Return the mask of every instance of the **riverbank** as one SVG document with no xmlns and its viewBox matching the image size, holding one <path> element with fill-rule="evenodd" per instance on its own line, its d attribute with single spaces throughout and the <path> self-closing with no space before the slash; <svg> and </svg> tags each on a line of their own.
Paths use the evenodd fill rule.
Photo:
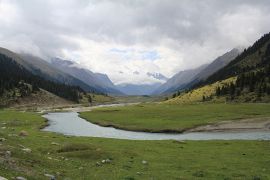
<svg viewBox="0 0 270 180">
<path fill-rule="evenodd" d="M 79 116 L 97 125 L 132 131 L 148 132 L 169 133 L 197 132 L 206 131 L 212 132 L 213 131 L 238 131 L 269 130 L 270 104 L 201 104 L 179 105 L 149 104 L 139 104 L 134 106 L 122 107 L 99 108 L 88 112 L 81 112 Z"/>
<path fill-rule="evenodd" d="M 269 167 L 270 151 L 269 153 L 270 141 L 178 141 L 174 140 L 158 141 L 137 141 L 96 138 L 73 137 L 52 133 L 39 131 L 39 128 L 45 124 L 45 119 L 36 113 L 1 110 L 0 113 L 0 172 L 1 176 L 11 179 L 20 176 L 29 179 L 41 179 L 47 180 L 50 175 L 60 179 L 102 179 L 178 179 L 194 179 L 198 178 L 207 179 L 270 179 Z"/>
</svg>

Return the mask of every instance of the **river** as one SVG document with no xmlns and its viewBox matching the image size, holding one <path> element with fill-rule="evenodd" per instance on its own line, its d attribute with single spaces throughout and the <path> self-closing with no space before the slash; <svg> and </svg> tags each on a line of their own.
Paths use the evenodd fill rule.
<svg viewBox="0 0 270 180">
<path fill-rule="evenodd" d="M 104 127 L 94 124 L 79 117 L 77 112 L 59 112 L 55 113 L 48 113 L 42 116 L 48 120 L 48 126 L 43 129 L 43 131 L 47 131 L 59 133 L 66 135 L 73 136 L 95 137 L 112 138 L 118 139 L 141 140 L 167 140 L 171 139 L 176 140 L 270 140 L 270 131 L 246 132 L 193 132 L 180 134 L 162 133 L 156 133 L 138 132 L 122 130 L 111 127 Z"/>
</svg>

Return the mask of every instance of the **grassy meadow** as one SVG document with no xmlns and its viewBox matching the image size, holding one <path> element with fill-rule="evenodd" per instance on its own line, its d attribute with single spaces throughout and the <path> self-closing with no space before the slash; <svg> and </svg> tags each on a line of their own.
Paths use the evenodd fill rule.
<svg viewBox="0 0 270 180">
<path fill-rule="evenodd" d="M 270 104 L 221 104 L 205 103 L 203 104 L 184 104 L 186 105 L 178 104 L 140 104 L 131 106 L 119 107 L 99 108 L 89 112 L 82 112 L 80 116 L 94 123 L 106 126 L 113 126 L 122 129 L 141 131 L 157 132 L 168 131 L 176 131 L 181 132 L 187 129 L 202 125 L 220 122 L 226 120 L 236 120 L 248 118 L 263 117 L 270 117 Z"/>
<path fill-rule="evenodd" d="M 45 120 L 39 114 L 27 112 L 20 112 L 5 110 L 0 110 L 0 126 L 1 124 L 0 136 L 1 140 L 0 144 L 0 175 L 9 179 L 20 176 L 30 179 L 50 179 L 46 176 L 52 175 L 59 179 L 124 179 L 128 180 L 137 179 L 257 179 L 269 179 L 270 175 L 269 171 L 270 165 L 270 141 L 187 141 L 185 142 L 172 140 L 162 141 L 134 141 L 97 138 L 71 137 L 58 134 L 40 131 L 39 128 L 46 124 Z"/>
</svg>

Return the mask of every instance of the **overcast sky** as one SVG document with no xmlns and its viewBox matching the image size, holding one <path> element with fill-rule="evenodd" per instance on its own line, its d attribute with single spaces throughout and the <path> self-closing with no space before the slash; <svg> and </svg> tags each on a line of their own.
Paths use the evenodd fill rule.
<svg viewBox="0 0 270 180">
<path fill-rule="evenodd" d="M 147 72 L 155 73 L 161 73 L 169 77 L 182 70 L 196 67 L 212 60 L 235 47 L 249 46 L 262 35 L 270 31 L 270 0 L 166 0 L 65 0 L 0 0 L 0 46 L 19 52 L 31 53 L 42 57 L 48 60 L 52 57 L 59 57 L 75 61 L 95 72 L 107 73 L 114 83 L 152 83 L 156 80 L 146 75 Z"/>
</svg>

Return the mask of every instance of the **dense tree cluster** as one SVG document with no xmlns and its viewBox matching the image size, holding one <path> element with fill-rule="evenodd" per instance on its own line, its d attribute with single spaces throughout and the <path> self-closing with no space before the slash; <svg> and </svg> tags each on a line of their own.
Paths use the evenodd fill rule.
<svg viewBox="0 0 270 180">
<path fill-rule="evenodd" d="M 259 97 L 263 95 L 270 95 L 270 65 L 269 65 L 264 68 L 260 70 L 248 72 L 249 73 L 244 73 L 238 76 L 236 83 L 231 83 L 222 87 L 218 87 L 216 90 L 216 95 L 218 96 L 229 95 L 232 101 L 235 97 L 236 97 L 241 95 L 242 93 L 253 92 Z"/>
<path fill-rule="evenodd" d="M 23 67 L 10 58 L 4 55 L 0 54 L 0 96 L 2 96 L 5 91 L 9 91 L 13 89 L 18 89 L 19 93 L 22 97 L 27 96 L 34 92 L 38 91 L 40 87 L 41 88 L 50 92 L 54 94 L 69 100 L 78 102 L 81 97 L 80 96 L 80 92 L 84 92 L 81 88 L 58 83 L 43 79 L 43 78 L 34 75 L 28 71 Z"/>
</svg>

